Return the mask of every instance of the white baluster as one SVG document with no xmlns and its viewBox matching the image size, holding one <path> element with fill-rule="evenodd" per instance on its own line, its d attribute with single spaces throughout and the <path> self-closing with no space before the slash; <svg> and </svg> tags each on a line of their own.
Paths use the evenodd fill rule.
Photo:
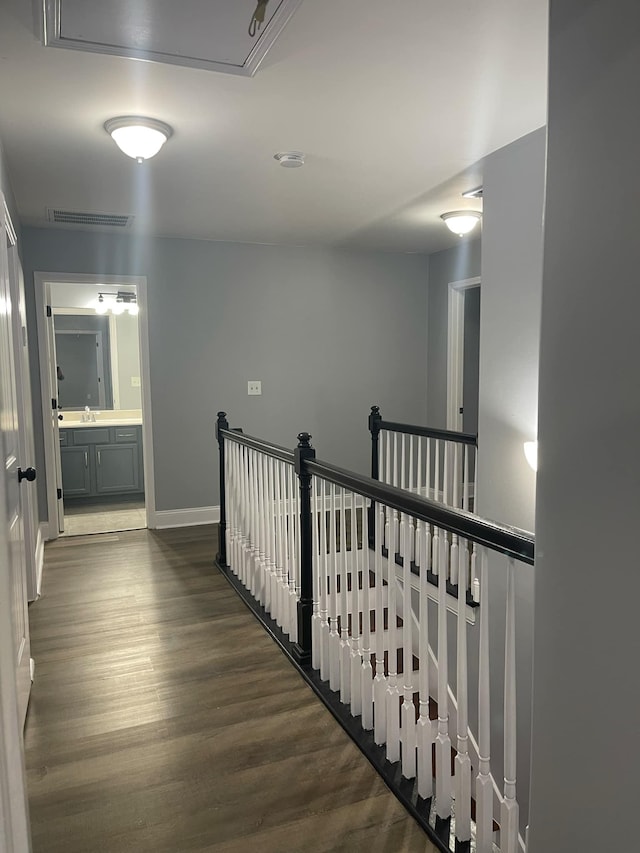
<svg viewBox="0 0 640 853">
<path fill-rule="evenodd" d="M 323 478 L 320 482 L 321 509 L 320 518 L 320 545 L 321 557 L 319 570 L 321 571 L 320 602 L 321 631 L 320 666 L 321 679 L 326 681 L 329 677 L 329 634 L 330 628 L 328 614 L 328 592 L 327 588 L 329 573 L 329 556 L 327 552 L 327 501 L 326 482 Z"/>
<path fill-rule="evenodd" d="M 471 765 L 468 749 L 468 671 L 467 648 L 466 605 L 468 546 L 466 540 L 460 540 L 458 546 L 459 555 L 457 633 L 457 753 L 455 761 L 455 795 L 456 839 L 465 842 L 471 840 Z M 452 548 L 452 562 L 454 557 Z"/>
<path fill-rule="evenodd" d="M 425 479 L 426 492 L 425 493 L 426 497 L 430 499 L 432 498 L 431 481 L 431 439 L 426 437 L 426 443 L 425 460 L 426 464 Z"/>
<path fill-rule="evenodd" d="M 416 774 L 416 741 L 415 708 L 413 702 L 413 653 L 412 636 L 411 569 L 409 539 L 411 527 L 407 523 L 404 528 L 406 540 L 404 551 L 405 555 L 403 569 L 403 703 L 401 713 L 402 754 L 402 774 L 406 779 L 414 778 Z"/>
<path fill-rule="evenodd" d="M 493 788 L 490 765 L 490 669 L 489 646 L 488 575 L 486 548 L 480 548 L 481 577 L 480 583 L 479 630 L 478 723 L 479 765 L 476 781 L 476 839 L 477 853 L 493 853 Z"/>
<path fill-rule="evenodd" d="M 363 501 L 362 518 L 362 560 L 362 663 L 360 668 L 362 715 L 361 722 L 364 730 L 371 730 L 373 726 L 373 673 L 371 663 L 371 638 L 370 563 L 371 550 L 369 546 L 369 512 L 365 501 Z M 376 541 L 376 549 L 380 551 L 380 542 Z"/>
<path fill-rule="evenodd" d="M 330 687 L 334 692 L 340 689 L 340 636 L 338 630 L 338 558 L 336 520 L 337 513 L 336 498 L 336 486 L 331 483 L 330 541 L 329 545 L 331 571 L 330 584 L 330 606 L 329 610 L 330 620 L 330 637 L 329 650 L 330 672 Z"/>
<path fill-rule="evenodd" d="M 429 672 L 428 591 L 427 571 L 429 567 L 429 555 L 431 551 L 431 536 L 429 526 L 419 522 L 418 526 L 420 562 L 419 640 L 419 683 L 420 715 L 417 725 L 416 737 L 418 760 L 417 765 L 418 795 L 425 799 L 430 798 L 433 793 L 432 730 L 429 714 Z"/>
<path fill-rule="evenodd" d="M 409 460 L 408 483 L 408 489 L 413 494 L 414 490 L 414 435 L 409 435 Z M 407 519 L 409 530 L 409 543 L 410 547 L 408 553 L 410 561 L 415 561 L 415 525 L 414 520 L 410 515 Z"/>
<path fill-rule="evenodd" d="M 442 501 L 440 484 L 441 486 L 440 475 L 440 442 L 437 438 L 434 442 L 434 466 L 435 470 L 434 477 L 434 492 L 433 499 L 439 502 Z"/>
<path fill-rule="evenodd" d="M 439 533 L 438 581 L 438 733 L 436 739 L 436 815 L 441 818 L 448 818 L 451 813 L 451 798 L 452 794 L 451 775 L 451 743 L 448 731 L 448 649 L 446 593 L 448 540 L 443 531 Z"/>
<path fill-rule="evenodd" d="M 319 494 L 320 490 L 318 478 L 312 477 L 312 497 L 311 501 L 312 511 L 313 547 L 313 604 L 312 627 L 312 668 L 320 671 L 321 643 L 321 624 L 320 605 L 323 563 L 320 550 L 321 534 L 320 530 L 322 515 L 319 504 L 320 498 Z"/>
<path fill-rule="evenodd" d="M 386 451 L 386 467 L 385 484 L 392 484 L 391 473 L 391 434 L 387 432 Z M 385 507 L 385 516 L 384 539 L 385 545 L 388 551 L 390 547 L 390 532 L 391 514 L 389 509 Z"/>
<path fill-rule="evenodd" d="M 374 740 L 377 745 L 383 745 L 386 740 L 386 701 L 387 681 L 384 668 L 384 608 L 382 556 L 382 544 L 385 528 L 385 510 L 382 504 L 377 504 L 375 518 L 375 553 L 374 557 L 375 573 L 375 584 L 374 588 L 375 604 L 375 666 L 376 670 L 373 689 L 374 693 Z"/>
<path fill-rule="evenodd" d="M 267 593 L 268 611 L 273 619 L 276 606 L 276 548 L 275 531 L 274 466 L 276 460 L 270 456 L 266 458 L 267 509 L 267 543 L 268 547 L 267 562 Z"/>
<path fill-rule="evenodd" d="M 345 489 L 341 489 L 340 514 L 340 652 L 340 699 L 345 704 L 349 703 L 351 697 L 350 660 L 351 662 L 349 636 L 348 599 L 348 569 L 346 511 L 347 493 Z"/>
<path fill-rule="evenodd" d="M 448 505 L 451 497 L 450 484 L 450 459 L 449 448 L 450 442 L 444 440 L 444 453 L 443 476 L 443 504 Z"/>
<path fill-rule="evenodd" d="M 469 445 L 464 445 L 463 482 L 463 508 L 467 511 L 469 511 Z"/>
<path fill-rule="evenodd" d="M 460 497 L 460 486 L 459 479 L 460 475 L 459 454 L 460 445 L 456 443 L 452 443 L 453 463 L 453 506 L 457 508 L 461 505 L 459 503 Z"/>
<path fill-rule="evenodd" d="M 406 514 L 400 513 L 400 524 L 397 543 L 398 547 L 398 552 L 403 560 L 405 556 L 405 546 L 408 540 L 405 535 L 405 528 L 407 524 Z M 406 489 L 406 435 L 403 433 L 401 437 L 401 455 L 399 485 L 401 489 Z"/>
<path fill-rule="evenodd" d="M 298 478 L 293 468 L 289 465 L 290 481 L 290 491 L 291 499 L 293 540 L 292 564 L 293 570 L 289 587 L 289 603 L 290 637 L 292 642 L 296 642 L 298 638 L 297 605 L 300 593 L 300 540 L 299 489 Z"/>
<path fill-rule="evenodd" d="M 279 627 L 283 628 L 282 592 L 286 574 L 286 518 L 284 510 L 284 495 L 282 491 L 282 480 L 284 464 L 281 460 L 276 460 L 275 492 L 277 535 L 278 541 L 277 558 L 276 585 L 274 607 L 274 617 Z"/>
<path fill-rule="evenodd" d="M 515 646 L 515 571 L 514 562 L 512 558 L 508 559 L 507 573 L 506 623 L 505 636 L 504 737 L 504 797 L 501 808 L 500 830 L 501 848 L 502 853 L 516 853 L 518 846 L 519 807 L 516 798 L 516 669 Z"/>
<path fill-rule="evenodd" d="M 358 563 L 358 531 L 357 527 L 358 507 L 358 495 L 351 493 L 352 507 L 350 516 L 351 548 L 349 552 L 350 560 L 351 592 L 351 627 L 350 650 L 350 711 L 353 716 L 359 716 L 362 711 L 361 682 L 360 629 L 359 630 L 360 610 L 359 570 Z"/>
<path fill-rule="evenodd" d="M 392 762 L 398 761 L 400 757 L 400 694 L 397 679 L 398 644 L 397 639 L 397 588 L 395 555 L 398 549 L 396 538 L 398 528 L 397 513 L 394 509 L 394 516 L 390 528 L 390 543 L 388 561 L 388 672 L 387 695 L 387 724 L 386 745 L 387 759 Z"/>
</svg>

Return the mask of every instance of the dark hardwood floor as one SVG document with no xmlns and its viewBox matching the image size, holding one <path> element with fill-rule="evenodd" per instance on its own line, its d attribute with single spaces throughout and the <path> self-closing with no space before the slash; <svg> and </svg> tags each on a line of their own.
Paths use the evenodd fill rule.
<svg viewBox="0 0 640 853">
<path fill-rule="evenodd" d="M 173 853 L 195 851 L 287 853 L 302 851 L 431 852 L 435 849 L 212 565 L 216 547 L 214 527 L 154 532 L 144 530 L 59 540 L 46 547 L 43 597 L 30 606 L 32 652 L 37 668 L 25 734 L 29 795 L 34 853 Z"/>
</svg>

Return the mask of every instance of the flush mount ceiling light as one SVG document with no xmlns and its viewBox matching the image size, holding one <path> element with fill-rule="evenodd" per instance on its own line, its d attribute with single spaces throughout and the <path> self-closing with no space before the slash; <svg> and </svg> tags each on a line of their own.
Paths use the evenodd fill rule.
<svg viewBox="0 0 640 853">
<path fill-rule="evenodd" d="M 449 229 L 454 233 L 463 236 L 470 233 L 480 220 L 482 215 L 479 211 L 466 210 L 464 211 L 455 211 L 442 214 L 441 217 Z"/>
<path fill-rule="evenodd" d="M 172 134 L 172 128 L 166 123 L 153 119 L 137 116 L 123 116 L 110 119 L 105 123 L 104 128 L 111 136 L 120 149 L 128 156 L 134 159 L 139 163 L 156 155 L 167 140 Z"/>
<path fill-rule="evenodd" d="M 296 151 L 289 152 L 282 152 L 274 154 L 274 158 L 282 167 L 289 168 L 298 168 L 304 165 L 305 161 L 305 157 L 304 153 Z"/>
</svg>

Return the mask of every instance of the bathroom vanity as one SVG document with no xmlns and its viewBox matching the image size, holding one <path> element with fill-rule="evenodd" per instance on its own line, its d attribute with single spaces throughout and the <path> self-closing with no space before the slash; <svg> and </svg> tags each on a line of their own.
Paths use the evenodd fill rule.
<svg viewBox="0 0 640 853">
<path fill-rule="evenodd" d="M 59 426 L 63 490 L 64 498 L 93 498 L 143 493 L 144 487 L 142 452 L 142 423 L 139 417 L 117 417 L 115 412 L 98 413 L 95 421 L 81 422 L 80 413 L 64 413 L 64 419 Z"/>
</svg>

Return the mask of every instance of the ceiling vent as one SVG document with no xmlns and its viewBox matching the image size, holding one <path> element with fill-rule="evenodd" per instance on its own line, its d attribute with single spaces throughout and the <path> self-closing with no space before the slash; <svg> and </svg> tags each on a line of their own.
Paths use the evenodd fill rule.
<svg viewBox="0 0 640 853">
<path fill-rule="evenodd" d="M 58 208 L 46 207 L 46 218 L 50 223 L 80 226 L 86 228 L 103 227 L 123 229 L 130 228 L 134 219 L 134 215 L 122 214 L 111 214 L 90 212 L 72 211 Z"/>
</svg>

